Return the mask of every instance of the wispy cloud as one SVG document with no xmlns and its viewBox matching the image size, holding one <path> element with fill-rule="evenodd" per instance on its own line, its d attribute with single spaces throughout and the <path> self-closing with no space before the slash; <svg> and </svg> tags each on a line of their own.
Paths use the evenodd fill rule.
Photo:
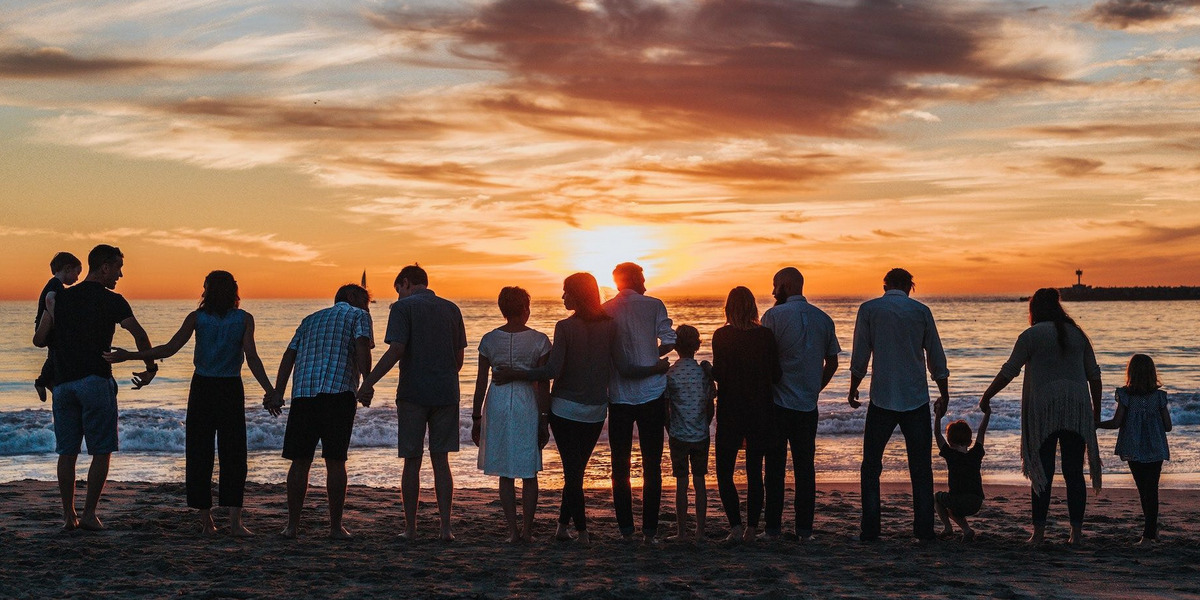
<svg viewBox="0 0 1200 600">
<path fill-rule="evenodd" d="M 1101 26 L 1116 29 L 1143 29 L 1170 28 L 1200 22 L 1196 9 L 1200 7 L 1200 0 L 1105 0 L 1093 6 L 1087 15 Z"/>
</svg>

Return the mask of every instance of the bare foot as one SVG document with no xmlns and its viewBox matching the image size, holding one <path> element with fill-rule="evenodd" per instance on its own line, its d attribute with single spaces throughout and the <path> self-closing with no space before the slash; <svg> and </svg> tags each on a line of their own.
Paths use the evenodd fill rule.
<svg viewBox="0 0 1200 600">
<path fill-rule="evenodd" d="M 343 526 L 339 526 L 335 528 L 331 528 L 329 535 L 330 539 L 339 540 L 349 540 L 353 539 L 353 535 Z"/>
<path fill-rule="evenodd" d="M 620 534 L 621 541 L 626 542 L 634 542 L 635 540 L 633 532 L 628 534 Z"/>
<path fill-rule="evenodd" d="M 443 529 L 439 535 L 439 539 L 444 542 L 452 542 L 456 539 L 451 530 L 447 529 Z"/>
<path fill-rule="evenodd" d="M 945 527 L 938 535 L 938 539 L 948 539 L 953 538 L 954 532 L 952 527 Z"/>
<path fill-rule="evenodd" d="M 765 532 L 760 533 L 755 536 L 756 541 L 765 542 L 773 542 L 777 541 L 781 539 L 782 535 L 778 533 L 772 533 L 763 531 Z"/>
<path fill-rule="evenodd" d="M 645 535 L 642 541 L 642 545 L 647 546 L 657 546 L 661 545 L 661 539 L 655 535 Z"/>
<path fill-rule="evenodd" d="M 1142 536 L 1138 541 L 1134 543 L 1134 546 L 1146 546 L 1150 545 L 1157 544 L 1158 540 L 1156 537 L 1148 537 Z"/>
<path fill-rule="evenodd" d="M 554 539 L 561 542 L 571 541 L 575 539 L 575 538 L 564 524 L 560 523 L 557 527 Z"/>
<path fill-rule="evenodd" d="M 691 541 L 691 536 L 689 532 L 685 531 L 681 531 L 675 535 L 669 536 L 664 541 L 671 542 L 682 542 L 686 543 Z"/>
<path fill-rule="evenodd" d="M 511 544 L 516 544 L 520 542 L 524 541 L 523 537 L 519 531 L 512 532 L 506 540 L 506 543 Z"/>
<path fill-rule="evenodd" d="M 590 535 L 586 530 L 578 532 L 577 541 L 580 544 L 586 546 L 590 545 Z"/>
<path fill-rule="evenodd" d="M 209 511 L 202 511 L 200 518 L 200 523 L 202 527 L 201 532 L 202 535 L 210 535 L 214 534 L 218 531 Z"/>
<path fill-rule="evenodd" d="M 295 539 L 297 537 L 299 528 L 298 525 L 289 524 L 280 531 L 279 535 L 285 538 L 291 539 Z"/>
<path fill-rule="evenodd" d="M 60 531 L 63 532 L 69 532 L 77 530 L 79 527 L 79 518 L 73 515 L 71 517 L 65 518 L 64 523 Z"/>
<path fill-rule="evenodd" d="M 406 529 L 405 531 L 397 535 L 397 539 L 404 541 L 413 541 L 417 539 L 417 534 L 415 529 Z"/>
<path fill-rule="evenodd" d="M 253 537 L 254 533 L 243 525 L 239 523 L 240 524 L 231 525 L 231 533 L 234 538 L 246 538 Z"/>
<path fill-rule="evenodd" d="M 968 529 L 963 531 L 961 541 L 965 543 L 969 543 L 974 541 L 976 537 L 976 532 L 972 529 Z"/>
<path fill-rule="evenodd" d="M 105 527 L 96 515 L 84 515 L 84 517 L 79 520 L 78 527 L 83 530 L 96 532 L 105 530 Z"/>
<path fill-rule="evenodd" d="M 747 527 L 744 532 L 742 537 L 742 541 L 747 543 L 755 541 L 758 533 L 756 528 Z"/>
<path fill-rule="evenodd" d="M 1077 527 L 1072 527 L 1072 531 L 1068 539 L 1067 543 L 1070 545 L 1077 545 L 1083 541 L 1083 536 L 1081 528 Z"/>
<path fill-rule="evenodd" d="M 1044 540 L 1044 526 L 1035 526 L 1033 532 L 1027 542 L 1029 544 L 1035 546 L 1041 545 Z"/>
<path fill-rule="evenodd" d="M 744 531 L 742 525 L 730 527 L 730 532 L 724 541 L 728 544 L 736 544 L 742 542 L 744 535 Z"/>
</svg>

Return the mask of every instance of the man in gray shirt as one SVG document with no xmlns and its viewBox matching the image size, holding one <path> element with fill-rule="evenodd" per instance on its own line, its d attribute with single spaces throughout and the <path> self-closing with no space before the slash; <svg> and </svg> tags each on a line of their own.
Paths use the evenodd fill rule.
<svg viewBox="0 0 1200 600">
<path fill-rule="evenodd" d="M 385 340 L 389 347 L 363 383 L 358 397 L 369 399 L 373 394 L 373 387 L 395 364 L 400 363 L 400 377 L 396 401 L 398 420 L 398 455 L 404 459 L 401 489 L 406 521 L 402 538 L 413 539 L 416 534 L 416 518 L 419 496 L 419 475 L 425 437 L 428 430 L 430 456 L 441 523 L 441 540 L 453 540 L 450 522 L 453 491 L 453 482 L 447 453 L 459 451 L 459 372 L 463 366 L 466 337 L 461 311 L 453 302 L 439 297 L 428 286 L 428 275 L 419 265 L 410 265 L 401 270 L 394 283 L 400 299 L 392 305 Z"/>
<path fill-rule="evenodd" d="M 884 296 L 862 303 L 858 313 L 853 340 L 850 387 L 847 399 L 853 409 L 861 406 L 858 389 L 871 360 L 870 405 L 866 416 L 861 474 L 862 515 L 860 541 L 872 541 L 880 536 L 880 479 L 884 448 L 898 424 L 904 436 L 913 494 L 915 536 L 922 541 L 934 539 L 934 506 L 931 452 L 932 438 L 929 389 L 924 375 L 926 367 L 939 388 L 938 409 L 942 411 L 948 402 L 948 373 L 946 357 L 930 309 L 908 296 L 914 287 L 912 274 L 899 268 L 888 271 L 884 278 Z"/>
<path fill-rule="evenodd" d="M 773 388 L 775 419 L 791 448 L 793 469 L 796 485 L 795 514 L 795 533 L 800 540 L 808 540 L 812 536 L 815 502 L 815 442 L 818 420 L 817 403 L 820 391 L 825 388 L 838 368 L 838 354 L 841 350 L 832 319 L 818 308 L 808 303 L 803 294 L 804 279 L 802 273 L 794 267 L 786 267 L 775 274 L 772 291 L 778 303 L 763 315 L 762 325 L 773 332 L 778 349 L 782 378 Z M 786 456 L 768 462 L 766 490 L 777 498 L 766 503 L 768 510 L 782 511 Z M 766 535 L 770 537 L 780 533 L 767 530 Z M 780 521 L 768 515 L 767 523 Z"/>
</svg>

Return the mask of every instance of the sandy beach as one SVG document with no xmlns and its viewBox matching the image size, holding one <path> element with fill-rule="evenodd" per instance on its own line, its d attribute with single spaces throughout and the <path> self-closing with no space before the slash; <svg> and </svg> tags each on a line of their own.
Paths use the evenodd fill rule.
<svg viewBox="0 0 1200 600">
<path fill-rule="evenodd" d="M 512 546 L 504 543 L 503 517 L 494 489 L 458 490 L 455 509 L 456 542 L 436 541 L 436 511 L 431 490 L 423 493 L 420 540 L 405 543 L 395 537 L 402 520 L 398 489 L 351 487 L 345 524 L 357 537 L 345 543 L 325 539 L 324 489 L 311 488 L 305 531 L 297 541 L 275 536 L 286 515 L 282 485 L 250 484 L 247 493 L 247 523 L 259 534 L 250 540 L 199 536 L 194 513 L 183 507 L 183 484 L 110 483 L 101 508 L 109 531 L 60 533 L 57 492 L 53 482 L 24 481 L 0 485 L 0 597 L 11 598 L 173 597 L 182 598 L 325 598 L 450 597 L 651 598 L 738 597 L 775 598 L 871 597 L 1120 598 L 1136 593 L 1143 598 L 1200 598 L 1200 519 L 1195 511 L 1200 491 L 1163 490 L 1161 542 L 1148 549 L 1132 546 L 1141 531 L 1136 491 L 1121 488 L 1090 496 L 1083 546 L 1069 548 L 1061 488 L 1056 488 L 1047 545 L 1027 548 L 1028 488 L 1017 486 L 987 486 L 989 498 L 975 522 L 980 538 L 970 544 L 949 540 L 918 547 L 910 540 L 911 502 L 905 485 L 884 484 L 884 540 L 869 544 L 854 543 L 859 509 L 857 485 L 822 485 L 819 493 L 814 543 L 778 542 L 724 546 L 725 524 L 714 489 L 710 499 L 710 539 L 702 546 L 666 543 L 652 549 L 619 541 L 607 490 L 589 490 L 591 547 L 551 541 L 559 496 L 556 490 L 542 492 L 535 544 Z M 674 532 L 674 510 L 664 502 L 664 527 Z M 790 502 L 785 513 L 785 530 L 790 524 Z"/>
</svg>

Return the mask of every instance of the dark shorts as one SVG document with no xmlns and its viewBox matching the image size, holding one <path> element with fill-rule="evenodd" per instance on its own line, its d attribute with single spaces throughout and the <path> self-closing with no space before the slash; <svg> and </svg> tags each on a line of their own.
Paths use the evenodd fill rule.
<svg viewBox="0 0 1200 600">
<path fill-rule="evenodd" d="M 289 460 L 313 460 L 316 447 L 320 441 L 323 459 L 345 461 L 347 457 L 356 410 L 356 399 L 353 390 L 334 394 L 319 394 L 314 398 L 294 398 L 289 410 L 282 455 Z"/>
<path fill-rule="evenodd" d="M 418 458 L 422 456 L 427 429 L 429 453 L 446 453 L 459 451 L 459 404 L 436 406 L 424 406 L 405 401 L 397 400 L 396 405 L 398 421 L 397 439 L 398 454 L 399 458 Z"/>
<path fill-rule="evenodd" d="M 963 517 L 975 515 L 981 508 L 984 498 L 973 494 L 953 494 L 943 491 L 935 493 L 935 501 L 951 512 L 954 516 Z"/>
<path fill-rule="evenodd" d="M 688 476 L 690 466 L 691 474 L 696 477 L 701 477 L 707 474 L 708 459 L 710 444 L 710 438 L 697 442 L 691 442 L 681 441 L 670 437 L 668 441 L 673 476 L 679 478 Z"/>
<path fill-rule="evenodd" d="M 112 453 L 118 449 L 118 435 L 117 384 L 113 378 L 91 375 L 84 378 L 59 384 L 54 387 L 52 410 L 57 455 L 76 455 L 80 453 L 82 443 L 86 439 L 88 454 L 92 455 Z"/>
</svg>

